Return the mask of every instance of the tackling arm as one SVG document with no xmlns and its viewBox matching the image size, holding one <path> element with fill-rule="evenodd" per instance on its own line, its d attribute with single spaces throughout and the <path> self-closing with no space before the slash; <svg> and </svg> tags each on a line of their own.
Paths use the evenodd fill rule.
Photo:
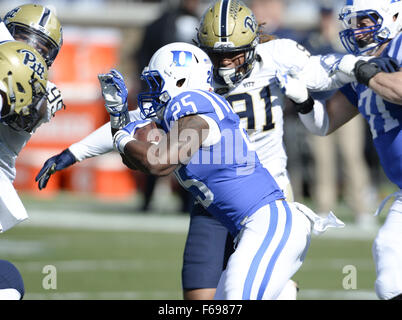
<svg viewBox="0 0 402 320">
<path fill-rule="evenodd" d="M 189 115 L 177 120 L 171 129 L 161 140 L 158 144 L 153 144 L 149 142 L 140 141 L 132 137 L 132 132 L 130 132 L 130 124 L 123 129 L 118 131 L 114 136 L 114 142 L 116 147 L 122 155 L 124 160 L 140 170 L 153 175 L 162 176 L 168 175 L 175 170 L 178 165 L 188 163 L 193 155 L 197 152 L 205 138 L 205 130 L 209 130 L 209 125 L 204 119 L 197 115 Z"/>
<path fill-rule="evenodd" d="M 399 72 L 389 73 L 381 72 L 374 76 L 369 82 L 369 86 L 371 89 L 385 100 L 395 104 L 402 105 L 402 71 L 397 71 Z"/>
</svg>

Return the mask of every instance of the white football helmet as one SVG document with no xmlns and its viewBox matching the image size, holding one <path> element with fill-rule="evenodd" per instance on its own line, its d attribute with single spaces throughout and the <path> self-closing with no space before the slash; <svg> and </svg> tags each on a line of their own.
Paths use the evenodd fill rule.
<svg viewBox="0 0 402 320">
<path fill-rule="evenodd" d="M 158 50 L 152 57 L 147 67 L 145 67 L 140 78 L 148 83 L 149 91 L 138 94 L 139 106 L 144 117 L 148 118 L 156 116 L 158 112 L 169 103 L 171 99 L 186 90 L 197 89 L 212 91 L 212 64 L 207 54 L 199 48 L 191 44 L 180 42 L 176 42 L 164 46 Z"/>
<path fill-rule="evenodd" d="M 346 0 L 345 6 L 341 9 L 340 18 L 343 24 L 344 30 L 340 32 L 340 38 L 343 45 L 348 52 L 355 55 L 367 54 L 373 54 L 380 45 L 393 38 L 401 31 L 402 25 L 402 18 L 399 14 L 402 7 L 402 1 L 398 0 Z M 359 23 L 362 18 L 370 18 L 373 22 L 373 26 L 367 27 L 359 27 Z M 368 37 L 364 35 L 371 35 Z"/>
</svg>

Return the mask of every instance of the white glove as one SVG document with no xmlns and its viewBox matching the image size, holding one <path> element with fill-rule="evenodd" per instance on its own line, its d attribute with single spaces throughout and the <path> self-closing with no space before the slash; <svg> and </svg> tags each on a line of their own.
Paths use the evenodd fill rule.
<svg viewBox="0 0 402 320">
<path fill-rule="evenodd" d="M 283 74 L 279 71 L 276 71 L 276 81 L 283 94 L 290 99 L 296 103 L 301 104 L 307 100 L 309 96 L 306 84 L 302 80 L 298 79 L 295 75 L 287 74 Z"/>
<path fill-rule="evenodd" d="M 127 101 L 128 91 L 124 82 L 124 78 L 117 70 L 113 69 L 107 74 L 99 74 L 98 78 L 100 82 L 102 93 L 105 103 L 106 110 L 111 114 L 118 114 L 127 111 Z"/>
<path fill-rule="evenodd" d="M 125 85 L 123 76 L 116 70 L 112 69 L 109 73 L 105 74 L 99 74 L 98 78 L 100 82 L 102 93 L 102 95 L 105 101 L 105 107 L 111 118 L 111 127 L 119 129 L 123 127 L 128 123 L 129 119 L 127 102 L 128 92 L 126 85 Z"/>
</svg>

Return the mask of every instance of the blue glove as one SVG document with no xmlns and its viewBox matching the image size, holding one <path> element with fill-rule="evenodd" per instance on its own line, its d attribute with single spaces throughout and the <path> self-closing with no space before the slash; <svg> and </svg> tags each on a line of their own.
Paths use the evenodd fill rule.
<svg viewBox="0 0 402 320">
<path fill-rule="evenodd" d="M 368 63 L 375 64 L 384 72 L 391 73 L 399 71 L 400 67 L 398 63 L 395 59 L 388 57 L 376 57 L 374 58 L 369 60 Z"/>
<path fill-rule="evenodd" d="M 55 172 L 63 169 L 68 167 L 76 162 L 75 156 L 71 153 L 69 149 L 65 149 L 64 151 L 59 154 L 48 159 L 44 164 L 42 168 L 34 180 L 38 183 L 38 187 L 41 191 L 41 189 L 45 188 L 51 175 Z"/>
</svg>

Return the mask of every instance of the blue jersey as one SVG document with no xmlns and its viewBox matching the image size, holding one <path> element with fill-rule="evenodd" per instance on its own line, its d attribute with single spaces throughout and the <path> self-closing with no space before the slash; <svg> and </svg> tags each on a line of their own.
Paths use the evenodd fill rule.
<svg viewBox="0 0 402 320">
<path fill-rule="evenodd" d="M 365 118 L 369 124 L 374 144 L 376 149 L 382 166 L 388 178 L 400 188 L 402 187 L 402 106 L 391 103 L 383 99 L 367 86 L 355 82 L 342 87 L 341 91 L 353 105 L 358 107 L 359 111 Z M 402 52 L 401 48 L 402 38 L 402 34 L 398 34 L 388 45 L 381 56 L 388 56 L 397 60 L 400 66 L 402 61 Z"/>
<path fill-rule="evenodd" d="M 165 111 L 161 125 L 166 132 L 170 131 L 173 123 L 182 117 L 193 114 L 205 115 L 217 123 L 220 131 L 220 141 L 210 146 L 201 146 L 192 157 L 188 163 L 179 165 L 175 170 L 175 174 L 180 184 L 187 190 L 234 235 L 241 229 L 243 220 L 261 207 L 275 200 L 284 199 L 284 195 L 270 174 L 261 164 L 254 150 L 250 147 L 247 134 L 244 129 L 240 128 L 240 118 L 235 114 L 227 101 L 222 97 L 214 93 L 200 90 L 192 90 L 181 93 L 170 102 Z"/>
</svg>

